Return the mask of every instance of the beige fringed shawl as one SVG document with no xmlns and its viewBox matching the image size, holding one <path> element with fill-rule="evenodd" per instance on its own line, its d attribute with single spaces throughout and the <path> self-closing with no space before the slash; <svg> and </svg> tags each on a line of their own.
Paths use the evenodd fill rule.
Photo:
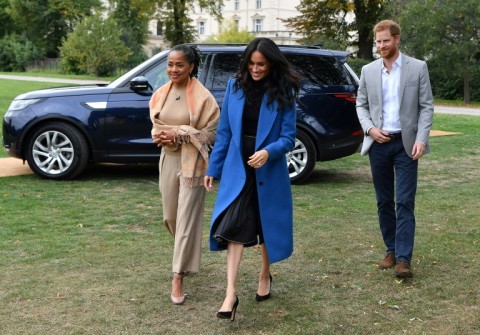
<svg viewBox="0 0 480 335">
<path fill-rule="evenodd" d="M 161 150 L 177 150 L 180 145 L 181 147 L 182 178 L 185 185 L 191 187 L 202 185 L 206 169 L 208 166 L 208 152 L 214 143 L 219 116 L 219 108 L 212 94 L 195 78 L 190 78 L 186 88 L 187 102 L 190 118 L 190 125 L 173 126 L 164 123 L 159 117 L 169 92 L 172 86 L 172 82 L 170 81 L 161 87 L 153 94 L 149 104 L 150 108 L 150 117 L 153 125 L 152 132 L 152 138 L 163 130 L 174 130 L 176 134 L 175 139 L 175 144 L 171 146 L 166 146 Z"/>
</svg>

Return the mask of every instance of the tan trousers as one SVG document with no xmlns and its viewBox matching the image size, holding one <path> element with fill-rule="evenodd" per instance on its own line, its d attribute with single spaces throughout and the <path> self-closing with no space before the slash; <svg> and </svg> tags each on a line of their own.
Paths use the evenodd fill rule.
<svg viewBox="0 0 480 335">
<path fill-rule="evenodd" d="M 172 267 L 174 272 L 198 272 L 200 267 L 201 246 L 202 232 L 204 220 L 204 216 L 205 188 L 201 185 L 193 188 L 184 186 L 181 180 L 181 162 L 180 149 L 174 152 L 162 150 L 159 165 L 159 188 L 162 195 L 163 214 L 164 224 L 174 238 L 174 247 Z"/>
</svg>

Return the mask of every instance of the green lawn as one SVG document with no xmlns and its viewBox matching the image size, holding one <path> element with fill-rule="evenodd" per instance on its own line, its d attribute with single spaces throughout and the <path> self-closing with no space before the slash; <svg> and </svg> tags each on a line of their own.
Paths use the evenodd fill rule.
<svg viewBox="0 0 480 335">
<path fill-rule="evenodd" d="M 421 159 L 416 211 L 417 217 L 416 245 L 413 262 L 414 279 L 405 281 L 396 280 L 391 271 L 380 271 L 374 266 L 383 256 L 383 246 L 378 227 L 373 189 L 367 158 L 359 155 L 319 164 L 307 184 L 293 186 L 295 251 L 290 259 L 273 265 L 272 299 L 262 303 L 254 302 L 259 260 L 258 250 L 253 248 L 245 252 L 238 285 L 240 302 L 235 322 L 216 319 L 215 314 L 223 301 L 225 286 L 225 252 L 208 252 L 208 223 L 204 228 L 201 273 L 185 278 L 187 300 L 184 306 L 173 306 L 169 300 L 171 276 L 172 240 L 161 224 L 161 205 L 155 166 L 92 166 L 78 180 L 59 182 L 44 180 L 32 175 L 0 178 L 0 334 L 346 334 L 432 334 L 436 335 L 480 334 L 479 282 L 480 278 L 480 169 L 480 117 L 436 114 L 433 129 L 462 133 L 457 135 L 431 138 L 432 153 Z M 0 81 L 0 107 L 4 112 L 12 96 L 23 90 L 16 83 Z M 210 218 L 216 192 L 207 195 L 206 222 Z"/>
<path fill-rule="evenodd" d="M 68 85 L 68 84 L 53 83 L 35 82 L 24 81 L 16 80 L 0 79 L 0 122 L 3 123 L 3 117 L 11 103 L 14 98 L 20 94 L 34 90 L 52 87 L 58 87 Z M 7 157 L 7 155 L 3 149 L 3 129 L 0 125 L 0 142 L 2 145 L 0 152 L 0 157 Z"/>
</svg>

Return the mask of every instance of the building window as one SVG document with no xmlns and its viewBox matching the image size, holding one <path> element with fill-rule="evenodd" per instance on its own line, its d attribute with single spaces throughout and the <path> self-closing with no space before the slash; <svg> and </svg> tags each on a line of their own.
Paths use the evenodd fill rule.
<svg viewBox="0 0 480 335">
<path fill-rule="evenodd" d="M 235 0 L 234 7 L 235 10 L 239 10 L 240 8 L 240 0 Z"/>
<path fill-rule="evenodd" d="M 156 35 L 163 35 L 163 24 L 162 22 L 158 20 L 157 23 L 156 31 Z"/>
<path fill-rule="evenodd" d="M 198 34 L 201 36 L 205 35 L 205 22 L 201 21 L 199 22 L 198 23 Z"/>
<path fill-rule="evenodd" d="M 256 0 L 256 9 L 261 9 L 262 7 L 262 5 L 261 0 Z"/>
<path fill-rule="evenodd" d="M 237 32 L 239 28 L 239 20 L 235 19 L 237 20 L 234 20 L 234 22 Z"/>
<path fill-rule="evenodd" d="M 254 30 L 255 32 L 259 32 L 263 30 L 262 26 L 263 24 L 263 20 L 261 19 L 254 19 Z"/>
</svg>

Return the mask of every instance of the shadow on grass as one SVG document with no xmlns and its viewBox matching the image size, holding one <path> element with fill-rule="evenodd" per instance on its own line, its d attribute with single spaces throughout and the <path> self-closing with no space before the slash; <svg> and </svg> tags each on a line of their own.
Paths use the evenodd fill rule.
<svg viewBox="0 0 480 335">
<path fill-rule="evenodd" d="M 153 163 L 151 164 L 102 164 L 90 165 L 78 178 L 79 180 L 88 181 L 92 180 L 115 179 L 125 179 L 150 178 L 154 179 L 158 178 L 158 164 Z"/>
<path fill-rule="evenodd" d="M 86 170 L 77 179 L 86 181 L 91 180 L 111 179 L 113 178 L 118 179 L 125 178 L 129 179 L 144 178 L 158 178 L 158 164 L 154 163 L 150 164 L 97 164 L 88 166 Z M 300 185 L 324 184 L 368 182 L 370 177 L 368 173 L 357 171 L 322 168 L 316 168 L 312 173 L 309 179 Z"/>
<path fill-rule="evenodd" d="M 345 170 L 322 168 L 316 168 L 312 173 L 309 179 L 305 182 L 299 185 L 325 184 L 335 184 L 342 183 L 340 184 L 351 183 L 371 183 L 371 178 L 369 170 L 360 169 L 358 170 Z"/>
</svg>

